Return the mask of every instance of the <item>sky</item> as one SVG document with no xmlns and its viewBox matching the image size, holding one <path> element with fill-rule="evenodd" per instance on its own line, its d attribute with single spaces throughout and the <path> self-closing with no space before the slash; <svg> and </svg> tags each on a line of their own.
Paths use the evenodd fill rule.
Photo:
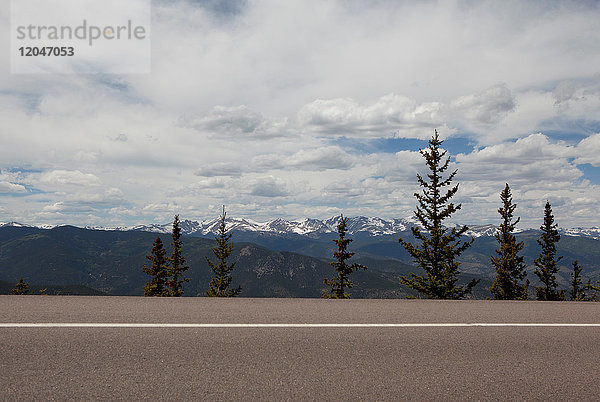
<svg viewBox="0 0 600 402">
<path fill-rule="evenodd" d="M 225 204 L 229 216 L 263 221 L 274 219 L 328 218 L 335 215 L 410 218 L 415 207 L 416 173 L 428 173 L 419 151 L 437 128 L 449 153 L 459 189 L 454 201 L 463 205 L 451 221 L 473 225 L 499 222 L 500 192 L 509 182 L 522 228 L 541 226 L 545 201 L 550 201 L 559 227 L 600 227 L 600 3 L 591 1 L 382 1 L 350 0 L 229 1 L 153 0 L 151 11 L 151 74 L 10 74 L 9 56 L 0 58 L 0 222 L 16 221 L 27 224 L 115 226 L 170 222 L 176 213 L 183 219 L 199 220 L 216 218 Z M 10 25 L 9 0 L 1 0 L 0 25 Z M 2 53 L 11 52 L 9 35 L 0 36 Z"/>
</svg>

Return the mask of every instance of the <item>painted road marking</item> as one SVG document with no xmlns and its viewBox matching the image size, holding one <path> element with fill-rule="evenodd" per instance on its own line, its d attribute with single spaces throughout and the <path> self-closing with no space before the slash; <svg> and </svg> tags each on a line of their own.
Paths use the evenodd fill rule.
<svg viewBox="0 0 600 402">
<path fill-rule="evenodd" d="M 600 327 L 600 323 L 0 323 L 0 328 L 409 328 L 432 327 Z"/>
</svg>

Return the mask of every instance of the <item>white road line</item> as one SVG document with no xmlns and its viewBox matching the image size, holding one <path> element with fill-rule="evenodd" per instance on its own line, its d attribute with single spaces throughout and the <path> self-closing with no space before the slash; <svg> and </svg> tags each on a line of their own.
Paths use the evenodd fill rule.
<svg viewBox="0 0 600 402">
<path fill-rule="evenodd" d="M 600 323 L 0 323 L 0 328 L 409 328 L 432 327 L 600 327 Z"/>
</svg>

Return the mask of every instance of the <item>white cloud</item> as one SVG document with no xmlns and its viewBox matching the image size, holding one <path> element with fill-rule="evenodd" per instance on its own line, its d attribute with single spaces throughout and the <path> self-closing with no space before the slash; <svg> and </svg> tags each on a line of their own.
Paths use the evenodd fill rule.
<svg viewBox="0 0 600 402">
<path fill-rule="evenodd" d="M 221 176 L 241 176 L 242 170 L 240 166 L 236 164 L 229 162 L 220 162 L 213 165 L 207 165 L 202 167 L 195 172 L 195 175 L 200 176 L 208 177 Z"/>
<path fill-rule="evenodd" d="M 282 197 L 286 196 L 290 194 L 287 184 L 281 179 L 271 176 L 255 179 L 250 185 L 250 194 L 255 196 L 264 197 Z"/>
<path fill-rule="evenodd" d="M 356 162 L 355 158 L 348 154 L 338 147 L 334 146 L 330 146 L 328 147 L 321 147 L 314 149 L 301 150 L 294 154 L 286 161 L 288 165 L 305 170 L 348 169 L 354 166 Z"/>
<path fill-rule="evenodd" d="M 570 159 L 574 152 L 574 148 L 563 143 L 552 143 L 544 134 L 533 134 L 514 142 L 490 146 L 474 151 L 469 154 L 461 154 L 456 156 L 457 165 L 459 169 L 459 180 L 470 182 L 471 189 L 477 188 L 474 192 L 487 191 L 488 195 L 495 194 L 500 187 L 506 182 L 522 191 L 532 191 L 536 194 L 549 188 L 559 191 L 577 184 L 583 174 Z M 461 192 L 465 196 L 469 196 L 469 192 Z M 532 195 L 533 199 L 539 195 Z"/>
<path fill-rule="evenodd" d="M 24 176 L 21 172 L 12 170 L 4 170 L 0 169 L 0 194 L 9 194 L 26 193 L 27 189 L 25 186 Z"/>
<path fill-rule="evenodd" d="M 57 193 L 60 197 L 61 201 L 57 201 L 50 204 L 47 204 L 40 208 L 42 212 L 50 213 L 51 212 L 59 212 L 63 214 L 73 214 L 95 212 L 113 208 L 123 203 L 123 192 L 117 188 L 110 188 L 100 192 L 82 192 L 63 194 Z"/>
<path fill-rule="evenodd" d="M 578 89 L 577 83 L 570 81 L 561 81 L 555 88 L 552 93 L 552 95 L 555 100 L 555 105 L 558 106 L 570 100 L 575 98 L 575 94 Z"/>
<path fill-rule="evenodd" d="M 360 196 L 364 194 L 364 190 L 361 186 L 360 182 L 356 180 L 351 181 L 345 181 L 343 182 L 337 181 L 330 183 L 323 188 L 323 195 L 326 197 L 335 197 L 330 201 L 336 201 L 338 202 L 346 198 L 352 198 Z"/>
<path fill-rule="evenodd" d="M 388 94 L 371 103 L 360 104 L 350 98 L 342 98 L 323 100 L 317 100 L 304 106 L 298 113 L 298 120 L 301 125 L 318 132 L 347 136 L 359 135 L 363 136 L 388 137 L 398 136 L 412 138 L 428 138 L 433 128 L 444 124 L 440 111 L 441 107 L 440 103 L 424 103 L 420 104 L 406 97 L 393 94 Z"/>
<path fill-rule="evenodd" d="M 325 4 L 308 1 L 290 1 L 284 5 L 271 1 L 258 1 L 246 4 L 233 18 L 218 21 L 205 9 L 183 1 L 154 8 L 153 51 L 164 56 L 154 61 L 152 78 L 136 77 L 135 85 L 146 97 L 155 99 L 160 108 L 208 110 L 216 105 L 244 105 L 274 115 L 289 115 L 311 100 L 349 97 L 364 102 L 390 92 L 404 94 L 420 103 L 439 100 L 446 102 L 465 93 L 475 93 L 502 81 L 510 88 L 523 88 L 560 80 L 567 76 L 590 76 L 597 73 L 600 57 L 596 52 L 598 8 L 592 4 L 547 2 L 535 3 L 482 1 L 477 3 L 451 2 L 353 2 L 335 1 Z"/>
<path fill-rule="evenodd" d="M 7 182 L 3 181 L 0 181 L 0 193 L 24 193 L 27 191 L 25 187 L 24 186 L 20 184 Z"/>
<path fill-rule="evenodd" d="M 254 157 L 251 162 L 251 167 L 260 170 L 291 169 L 297 169 L 305 171 L 321 171 L 331 169 L 335 169 L 346 170 L 352 168 L 357 162 L 357 158 L 347 153 L 337 146 L 324 146 L 317 148 L 300 150 L 291 155 L 273 154 L 265 154 Z"/>
<path fill-rule="evenodd" d="M 596 119 L 595 115 L 600 108 L 600 76 L 596 76 L 592 79 L 584 82 L 568 81 L 563 81 L 559 83 L 553 92 L 553 96 L 555 100 L 555 105 L 559 114 L 569 119 L 592 120 Z"/>
<path fill-rule="evenodd" d="M 208 113 L 204 115 L 198 115 L 184 116 L 180 118 L 180 124 L 185 127 L 190 127 L 202 132 L 217 134 L 221 136 L 242 136 L 250 138 L 262 138 L 279 137 L 285 135 L 286 127 L 287 123 L 286 119 L 269 119 L 245 106 L 240 106 L 232 107 L 216 106 Z"/>
<path fill-rule="evenodd" d="M 470 154 L 460 154 L 456 156 L 456 160 L 460 163 L 477 163 L 490 162 L 505 164 L 511 166 L 520 167 L 520 163 L 524 161 L 551 160 L 558 158 L 571 156 L 573 152 L 570 147 L 560 143 L 551 143 L 548 137 L 541 133 L 536 133 L 516 141 L 487 147 L 475 151 Z"/>
<path fill-rule="evenodd" d="M 81 203 L 86 203 L 99 205 L 104 204 L 114 205 L 115 204 L 119 204 L 122 202 L 124 194 L 122 190 L 116 187 L 112 187 L 104 190 L 105 191 L 90 193 L 92 192 L 76 193 L 72 193 L 67 195 L 65 199 L 72 202 Z"/>
<path fill-rule="evenodd" d="M 58 212 L 62 211 L 66 209 L 65 203 L 63 202 L 57 202 L 50 205 L 44 206 L 42 210 L 44 212 Z"/>
<path fill-rule="evenodd" d="M 575 163 L 579 164 L 583 164 L 587 163 L 593 165 L 591 166 L 600 167 L 600 134 L 593 134 L 579 142 L 576 148 L 576 152 L 573 152 L 573 156 L 575 156 Z"/>
<path fill-rule="evenodd" d="M 71 171 L 63 170 L 53 170 L 41 174 L 39 179 L 41 183 L 52 184 L 65 185 L 88 186 L 93 186 L 101 184 L 101 180 L 96 175 L 89 173 L 83 173 L 78 170 Z"/>
<path fill-rule="evenodd" d="M 466 136 L 479 148 L 456 156 L 461 201 L 468 203 L 460 218 L 485 222 L 496 214 L 498 193 L 506 180 L 513 184 L 521 215 L 532 220 L 540 214 L 536 203 L 548 197 L 557 200 L 557 214 L 574 222 L 599 223 L 594 213 L 600 196 L 596 181 L 585 179 L 577 164 L 599 165 L 600 82 L 598 77 L 600 30 L 600 7 L 592 2 L 444 2 L 274 1 L 241 2 L 232 12 L 219 12 L 196 1 L 159 2 L 153 6 L 153 55 L 152 74 L 104 77 L 80 75 L 16 76 L 0 71 L 0 159 L 5 170 L 0 178 L 2 220 L 24 219 L 88 224 L 90 220 L 125 223 L 171 218 L 169 208 L 177 206 L 192 218 L 218 215 L 218 206 L 225 203 L 248 217 L 299 217 L 333 213 L 403 216 L 414 208 L 415 172 L 423 172 L 424 164 L 419 153 L 399 149 L 392 138 L 427 139 L 437 127 L 443 137 Z M 344 140 L 365 141 L 365 148 L 346 146 Z M 0 20 L 9 26 L 7 10 L 2 9 Z M 19 198 L 5 192 L 19 192 Z"/>
<path fill-rule="evenodd" d="M 516 105 L 514 96 L 508 88 L 504 85 L 498 85 L 473 95 L 462 96 L 452 101 L 450 104 L 451 115 L 462 115 L 468 120 L 484 125 L 494 125 L 499 123 L 507 114 L 515 109 Z"/>
<path fill-rule="evenodd" d="M 153 212 L 163 212 L 161 213 L 176 211 L 180 208 L 177 203 L 172 202 L 170 203 L 157 203 L 159 204 L 154 203 L 148 204 L 143 207 L 143 211 L 148 212 L 148 211 Z"/>
<path fill-rule="evenodd" d="M 423 166 L 423 157 L 419 152 L 413 151 L 400 151 L 392 155 L 383 155 L 378 158 L 379 160 L 375 176 L 381 176 L 386 177 L 386 180 L 391 181 L 413 182 L 415 180 L 416 174 Z"/>
<path fill-rule="evenodd" d="M 204 179 L 196 182 L 189 185 L 188 188 L 196 190 L 217 189 L 227 188 L 232 185 L 235 181 L 223 179 L 222 177 L 209 177 L 211 178 Z"/>
</svg>

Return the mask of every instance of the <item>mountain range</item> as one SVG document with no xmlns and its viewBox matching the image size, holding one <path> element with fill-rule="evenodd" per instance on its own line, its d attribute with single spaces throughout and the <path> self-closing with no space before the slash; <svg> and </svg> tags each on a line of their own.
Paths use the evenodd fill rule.
<svg viewBox="0 0 600 402">
<path fill-rule="evenodd" d="M 6 283 L 13 284 L 21 277 L 35 289 L 46 288 L 65 294 L 75 288 L 81 293 L 85 288 L 110 295 L 141 295 L 147 279 L 141 268 L 148 263 L 145 257 L 149 253 L 157 234 L 140 231 L 114 231 L 92 230 L 67 226 L 45 229 L 27 227 L 5 226 L 0 228 L 0 286 L 0 293 L 10 293 Z M 229 261 L 235 263 L 233 286 L 241 285 L 244 297 L 319 297 L 324 289 L 323 279 L 335 275 L 328 259 L 310 256 L 288 251 L 277 251 L 255 244 L 235 240 L 234 249 Z M 412 293 L 399 284 L 398 274 L 408 274 L 413 268 L 396 260 L 365 258 L 355 260 L 369 266 L 369 270 L 357 272 L 353 277 L 355 285 L 351 292 L 354 297 L 382 297 L 389 298 L 406 296 Z M 214 240 L 200 237 L 185 237 L 183 250 L 189 270 L 184 275 L 192 280 L 184 284 L 185 296 L 204 295 L 212 274 L 205 257 L 213 258 Z M 169 253 L 170 235 L 159 234 Z"/>
<path fill-rule="evenodd" d="M 79 292 L 86 292 L 88 288 L 111 295 L 140 295 L 146 279 L 141 269 L 157 235 L 161 237 L 169 253 L 171 224 L 113 228 L 79 228 L 71 226 L 52 226 L 33 227 L 12 222 L 0 225 L 0 280 L 14 284 L 22 275 L 28 283 L 66 294 L 66 287 L 78 286 Z M 231 258 L 236 264 L 235 282 L 245 289 L 243 295 L 250 297 L 318 297 L 324 288 L 322 279 L 333 275 L 330 263 L 335 246 L 337 217 L 322 221 L 314 219 L 291 221 L 279 219 L 261 223 L 245 219 L 228 219 L 227 225 L 233 234 L 234 252 Z M 402 297 L 415 294 L 399 283 L 399 276 L 419 272 L 410 256 L 398 242 L 399 237 L 411 241 L 410 227 L 416 223 L 408 219 L 385 220 L 380 218 L 353 217 L 349 219 L 350 249 L 355 255 L 352 261 L 368 266 L 369 270 L 355 273 L 354 297 Z M 600 230 L 596 228 L 563 230 L 557 250 L 562 257 L 557 280 L 564 289 L 569 286 L 572 262 L 577 258 L 584 269 L 582 277 L 596 281 L 600 276 Z M 184 233 L 184 253 L 190 267 L 188 274 L 192 280 L 184 286 L 186 295 L 203 295 L 211 275 L 205 257 L 211 257 L 218 220 L 200 222 L 185 220 L 180 223 Z M 489 296 L 488 288 L 496 274 L 489 260 L 498 244 L 493 235 L 497 228 L 492 225 L 471 227 L 469 234 L 476 239 L 460 258 L 461 282 L 475 277 L 482 280 L 472 296 L 480 298 Z M 518 232 L 516 237 L 526 245 L 522 251 L 532 285 L 537 283 L 533 263 L 540 251 L 537 242 L 540 231 L 529 229 Z"/>
<path fill-rule="evenodd" d="M 249 219 L 228 218 L 226 222 L 228 230 L 235 232 L 249 232 L 265 234 L 286 235 L 298 235 L 312 237 L 317 237 L 327 234 L 336 233 L 340 217 L 336 216 L 325 220 L 307 218 L 299 220 L 286 220 L 279 218 L 265 222 L 259 222 Z M 359 234 L 372 237 L 394 235 L 406 231 L 417 224 L 414 218 L 402 218 L 388 220 L 376 217 L 357 216 L 348 219 L 348 234 L 353 235 Z M 187 236 L 210 236 L 216 234 L 218 228 L 219 218 L 200 221 L 182 220 L 180 224 L 183 234 Z M 172 223 L 116 227 L 85 226 L 85 229 L 111 231 L 140 231 L 166 234 L 171 232 Z M 600 227 L 594 227 L 586 228 L 580 227 L 574 228 L 559 228 L 559 233 L 570 236 L 577 236 L 600 239 Z M 493 236 L 498 228 L 492 224 L 485 225 L 470 225 L 466 235 L 472 237 Z M 52 229 L 60 225 L 25 225 L 15 222 L 0 223 L 0 227 L 12 226 L 17 227 L 35 227 L 41 229 Z M 535 229 L 521 229 L 516 232 L 522 232 Z"/>
</svg>

